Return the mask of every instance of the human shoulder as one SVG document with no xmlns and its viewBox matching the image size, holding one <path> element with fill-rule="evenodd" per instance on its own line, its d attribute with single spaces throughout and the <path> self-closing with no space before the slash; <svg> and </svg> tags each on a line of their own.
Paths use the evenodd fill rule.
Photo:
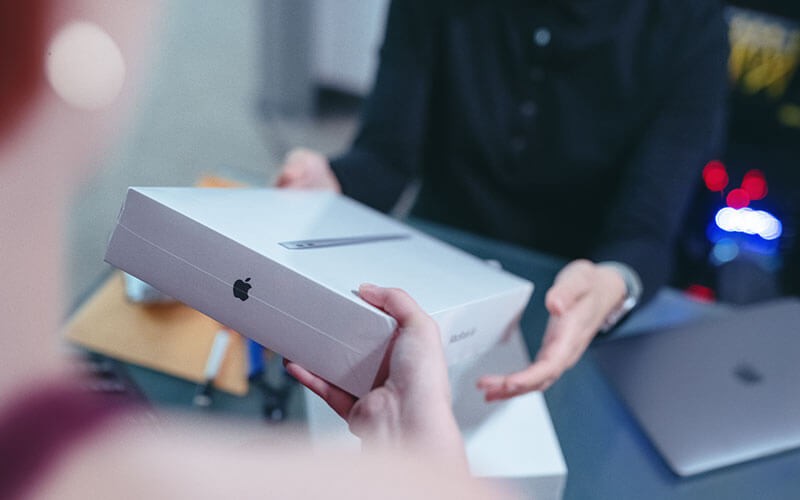
<svg viewBox="0 0 800 500">
<path fill-rule="evenodd" d="M 717 0 L 649 0 L 650 5 L 647 17 L 651 23 L 649 33 L 654 45 L 660 47 L 664 62 L 671 61 L 677 66 L 683 66 L 698 58 L 694 57 L 700 53 L 713 53 L 724 59 L 727 48 L 726 26 L 723 15 L 722 4 Z"/>
</svg>

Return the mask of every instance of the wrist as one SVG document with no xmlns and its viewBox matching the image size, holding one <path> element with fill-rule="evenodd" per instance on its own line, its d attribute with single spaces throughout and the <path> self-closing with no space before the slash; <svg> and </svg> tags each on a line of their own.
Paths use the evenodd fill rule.
<svg viewBox="0 0 800 500">
<path fill-rule="evenodd" d="M 641 280 L 635 270 L 626 264 L 614 261 L 606 261 L 596 264 L 602 269 L 608 271 L 616 276 L 617 290 L 620 290 L 619 285 L 622 284 L 622 294 L 614 294 L 617 299 L 608 315 L 601 326 L 600 331 L 605 333 L 611 329 L 635 307 L 639 302 L 643 291 Z"/>
</svg>

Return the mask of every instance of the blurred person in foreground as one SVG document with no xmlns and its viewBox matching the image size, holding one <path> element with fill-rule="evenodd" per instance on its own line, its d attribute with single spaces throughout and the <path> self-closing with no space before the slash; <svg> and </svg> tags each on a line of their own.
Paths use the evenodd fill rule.
<svg viewBox="0 0 800 500">
<path fill-rule="evenodd" d="M 210 425 L 201 432 L 177 418 L 175 427 L 150 428 L 137 416 L 141 409 L 124 406 L 83 389 L 80 375 L 59 346 L 57 333 L 63 317 L 61 228 L 71 188 L 76 186 L 109 129 L 113 129 L 131 100 L 132 76 L 137 76 L 144 36 L 153 17 L 152 6 L 141 2 L 109 4 L 91 1 L 0 0 L 0 241 L 3 257 L 0 261 L 0 333 L 0 498 L 255 498 L 422 498 L 495 498 L 468 474 L 462 440 L 449 407 L 449 388 L 437 327 L 404 292 L 367 285 L 360 287 L 361 297 L 395 317 L 400 325 L 388 357 L 389 376 L 360 401 L 337 407 L 363 441 L 369 455 L 303 451 L 292 438 L 266 441 L 264 431 L 254 429 L 245 446 L 235 446 L 242 438 L 241 429 Z"/>
<path fill-rule="evenodd" d="M 570 259 L 546 294 L 545 304 L 550 316 L 541 346 L 530 368 L 510 375 L 487 375 L 477 382 L 489 401 L 547 388 L 577 362 L 597 332 L 610 330 L 628 311 L 650 299 L 669 279 L 676 236 L 702 168 L 718 149 L 723 129 L 728 45 L 720 5 L 714 0 L 499 1 L 454 0 L 450 1 L 394 0 L 391 4 L 375 85 L 364 106 L 359 133 L 348 152 L 330 160 L 312 150 L 296 149 L 288 154 L 276 183 L 280 187 L 339 191 L 380 210 L 389 211 L 418 180 L 421 184 L 412 214 Z"/>
</svg>

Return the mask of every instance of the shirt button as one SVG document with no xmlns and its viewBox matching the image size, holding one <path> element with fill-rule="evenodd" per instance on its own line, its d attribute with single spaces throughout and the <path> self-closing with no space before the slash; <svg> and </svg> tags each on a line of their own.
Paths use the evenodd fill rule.
<svg viewBox="0 0 800 500">
<path fill-rule="evenodd" d="M 534 44 L 540 47 L 545 47 L 550 44 L 551 38 L 551 33 L 549 29 L 542 27 L 534 30 L 533 38 Z"/>
<path fill-rule="evenodd" d="M 531 101 L 524 101 L 520 106 L 519 110 L 522 116 L 526 118 L 531 118 L 535 116 L 538 110 L 538 107 L 535 102 Z"/>
</svg>

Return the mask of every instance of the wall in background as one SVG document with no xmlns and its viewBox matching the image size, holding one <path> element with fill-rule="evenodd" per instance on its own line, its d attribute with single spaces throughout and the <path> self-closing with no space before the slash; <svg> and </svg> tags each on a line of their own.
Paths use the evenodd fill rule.
<svg viewBox="0 0 800 500">
<path fill-rule="evenodd" d="M 262 64 L 263 40 L 263 4 L 257 0 L 238 0 L 234 2 L 218 2 L 211 0 L 176 0 L 164 3 L 153 46 L 150 73 L 145 79 L 128 130 L 122 130 L 117 144 L 102 162 L 99 173 L 77 193 L 69 218 L 67 261 L 70 271 L 67 295 L 73 303 L 94 287 L 108 269 L 102 260 L 106 243 L 128 185 L 189 185 L 203 172 L 224 169 L 248 178 L 266 181 L 270 170 L 276 168 L 278 159 L 269 150 L 258 108 L 265 69 Z"/>
</svg>

